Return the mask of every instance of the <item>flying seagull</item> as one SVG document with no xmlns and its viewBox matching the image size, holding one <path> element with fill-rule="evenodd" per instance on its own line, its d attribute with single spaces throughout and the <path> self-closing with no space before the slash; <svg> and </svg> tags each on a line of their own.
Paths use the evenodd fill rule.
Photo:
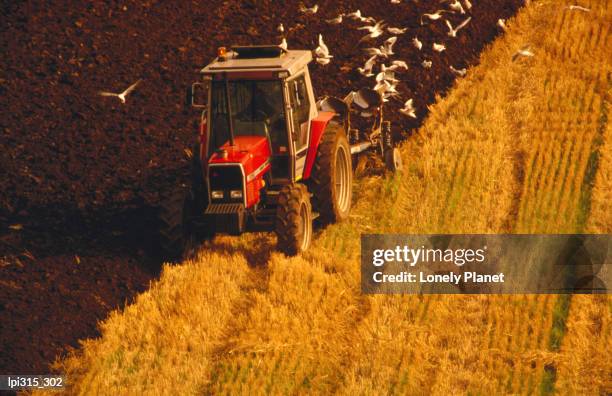
<svg viewBox="0 0 612 396">
<path fill-rule="evenodd" d="M 388 55 L 394 55 L 394 53 L 392 49 L 397 40 L 397 36 L 392 36 L 384 41 L 383 47 L 382 50 L 384 52 Z"/>
<path fill-rule="evenodd" d="M 359 20 L 360 22 L 373 23 L 375 22 L 374 18 L 370 17 L 363 17 L 361 13 L 360 9 L 359 9 L 351 13 L 347 14 L 346 15 L 346 16 L 355 20 Z"/>
<path fill-rule="evenodd" d="M 380 48 L 365 48 L 364 51 L 366 51 L 370 56 L 374 56 L 387 58 L 388 56 L 388 54 L 384 51 L 384 47 L 381 46 Z"/>
<path fill-rule="evenodd" d="M 299 7 L 299 11 L 303 13 L 303 14 L 312 15 L 316 14 L 319 8 L 320 7 L 316 4 L 312 7 L 311 8 L 307 8 L 303 3 L 300 3 Z"/>
<path fill-rule="evenodd" d="M 388 27 L 387 30 L 389 33 L 398 35 L 403 34 L 407 31 L 407 28 L 402 28 Z"/>
<path fill-rule="evenodd" d="M 422 42 L 416 37 L 415 36 L 412 40 L 413 45 L 419 50 L 423 49 L 422 48 Z"/>
<path fill-rule="evenodd" d="M 451 64 L 449 67 L 452 72 L 456 75 L 462 77 L 463 77 L 467 74 L 467 70 L 466 68 L 458 69 L 454 68 Z"/>
<path fill-rule="evenodd" d="M 459 0 L 454 0 L 449 4 L 449 8 L 452 10 L 461 14 L 465 14 L 465 11 Z M 441 2 L 449 2 L 452 0 L 445 0 Z"/>
<path fill-rule="evenodd" d="M 326 21 L 328 24 L 337 25 L 341 23 L 342 23 L 344 14 L 340 14 L 336 17 L 331 19 L 327 19 Z"/>
<path fill-rule="evenodd" d="M 280 23 L 277 28 L 277 32 L 281 34 L 281 36 L 284 32 L 284 27 L 282 23 Z"/>
<path fill-rule="evenodd" d="M 450 22 L 451 21 L 445 20 L 445 22 L 449 30 L 448 35 L 448 36 L 452 37 L 456 37 L 458 31 L 463 28 L 470 22 L 472 18 L 470 17 L 469 17 L 465 20 L 455 28 L 454 29 Z"/>
<path fill-rule="evenodd" d="M 319 34 L 318 38 L 319 46 L 314 50 L 317 60 L 316 58 L 317 63 L 321 64 L 322 65 L 327 65 L 333 57 L 334 56 L 330 55 L 329 50 L 325 43 L 324 44 L 323 38 L 321 34 Z"/>
<path fill-rule="evenodd" d="M 421 17 L 421 25 L 423 25 L 423 17 L 426 17 L 432 21 L 435 21 L 441 18 L 443 13 L 452 13 L 451 11 L 443 10 L 437 10 L 436 12 L 431 14 L 427 13 L 424 13 Z"/>
<path fill-rule="evenodd" d="M 407 70 L 408 68 L 408 66 L 406 62 L 401 60 L 394 60 L 391 62 L 391 66 L 387 69 L 393 70 L 402 69 Z"/>
<path fill-rule="evenodd" d="M 533 57 L 535 54 L 531 51 L 529 46 L 524 46 L 524 47 L 520 49 L 513 55 L 512 60 L 513 61 L 514 61 L 520 56 L 529 57 Z"/>
<path fill-rule="evenodd" d="M 366 61 L 363 67 L 363 68 L 358 67 L 357 69 L 359 73 L 367 77 L 373 76 L 372 69 L 376 62 L 377 55 L 373 55 Z"/>
<path fill-rule="evenodd" d="M 421 64 L 424 68 L 429 69 L 432 67 L 432 61 L 430 60 L 423 60 Z"/>
<path fill-rule="evenodd" d="M 464 0 L 465 8 L 469 10 L 472 8 L 472 5 L 469 0 Z"/>
<path fill-rule="evenodd" d="M 406 116 L 413 118 L 417 118 L 413 104 L 413 99 L 409 99 L 404 103 L 404 107 L 401 109 L 399 111 Z"/>
<path fill-rule="evenodd" d="M 142 79 L 140 79 L 131 85 L 124 91 L 118 94 L 109 92 L 101 91 L 100 90 L 99 95 L 104 96 L 114 96 L 119 98 L 124 105 L 126 102 L 126 96 L 129 94 L 141 83 Z"/>
<path fill-rule="evenodd" d="M 368 40 L 379 37 L 380 36 L 384 33 L 383 27 L 384 25 L 383 21 L 378 21 L 375 25 L 371 26 L 367 26 L 359 27 L 358 30 L 367 30 L 369 33 L 360 40 L 360 42 L 363 41 Z"/>
<path fill-rule="evenodd" d="M 433 49 L 434 50 L 438 52 L 442 52 L 446 50 L 446 48 L 444 44 L 433 43 L 432 47 Z"/>
</svg>

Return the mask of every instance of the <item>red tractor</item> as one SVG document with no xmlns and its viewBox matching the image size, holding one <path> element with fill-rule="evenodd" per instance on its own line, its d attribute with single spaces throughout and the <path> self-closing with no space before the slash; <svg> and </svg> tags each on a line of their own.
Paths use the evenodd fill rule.
<svg viewBox="0 0 612 396">
<path fill-rule="evenodd" d="M 200 71 L 204 80 L 193 84 L 189 100 L 193 106 L 202 109 L 199 142 L 193 151 L 192 176 L 191 186 L 164 199 L 159 213 L 160 227 L 160 245 L 167 259 L 179 259 L 193 236 L 209 238 L 218 233 L 240 234 L 249 228 L 274 230 L 278 238 L 278 249 L 288 255 L 295 255 L 309 248 L 312 237 L 313 220 L 317 218 L 323 225 L 347 219 L 351 207 L 353 167 L 352 160 L 365 150 L 375 150 L 382 155 L 388 168 L 394 172 L 402 166 L 399 152 L 393 143 L 389 123 L 382 120 L 382 97 L 378 92 L 367 89 L 352 93 L 342 100 L 329 96 L 316 103 L 307 65 L 312 61 L 312 52 L 304 50 L 285 50 L 277 46 L 241 46 L 227 51 L 220 47 L 217 59 Z M 374 120 L 370 130 L 362 131 L 351 128 L 350 119 L 351 109 Z"/>
</svg>

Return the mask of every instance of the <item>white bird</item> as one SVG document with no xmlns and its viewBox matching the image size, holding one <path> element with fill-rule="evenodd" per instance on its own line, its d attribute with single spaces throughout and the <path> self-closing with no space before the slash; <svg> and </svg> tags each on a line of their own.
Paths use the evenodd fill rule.
<svg viewBox="0 0 612 396">
<path fill-rule="evenodd" d="M 391 62 L 391 66 L 389 68 L 390 70 L 394 70 L 401 69 L 408 70 L 408 66 L 406 62 L 401 60 L 395 60 Z"/>
<path fill-rule="evenodd" d="M 505 23 L 505 19 L 500 18 L 497 22 L 497 26 L 501 28 L 503 31 L 507 31 L 507 27 Z"/>
<path fill-rule="evenodd" d="M 392 87 L 391 83 L 385 80 L 378 82 L 377 83 L 373 88 L 374 91 L 376 91 L 381 95 L 385 95 L 383 94 Z"/>
<path fill-rule="evenodd" d="M 363 17 L 360 10 L 359 9 L 351 13 L 346 14 L 346 16 L 355 20 L 359 20 L 360 22 L 373 23 L 375 22 L 374 18 L 370 17 Z"/>
<path fill-rule="evenodd" d="M 465 8 L 469 10 L 472 8 L 472 5 L 469 0 L 464 0 Z"/>
<path fill-rule="evenodd" d="M 344 14 L 340 14 L 336 17 L 331 19 L 326 20 L 326 21 L 328 24 L 337 25 L 341 23 L 342 23 Z"/>
<path fill-rule="evenodd" d="M 432 61 L 430 60 L 423 60 L 421 64 L 424 68 L 429 69 L 432 67 Z"/>
<path fill-rule="evenodd" d="M 449 4 L 449 8 L 452 10 L 461 14 L 465 14 L 465 11 L 459 0 L 453 0 L 452 3 Z M 444 0 L 440 2 L 448 2 L 452 0 L 450 0 Z"/>
<path fill-rule="evenodd" d="M 413 118 L 417 118 L 415 109 L 413 105 L 413 99 L 409 99 L 404 103 L 404 107 L 403 108 L 399 110 L 403 115 Z"/>
<path fill-rule="evenodd" d="M 424 13 L 421 17 L 421 25 L 423 25 L 423 17 L 426 17 L 432 21 L 435 21 L 441 18 L 443 13 L 452 13 L 451 11 L 443 10 L 437 10 L 436 12 L 431 14 L 428 13 Z"/>
<path fill-rule="evenodd" d="M 368 55 L 373 56 L 382 57 L 387 58 L 388 57 L 387 53 L 383 52 L 382 49 L 384 47 L 376 48 L 372 48 L 374 47 L 370 48 L 365 48 L 364 51 L 366 51 Z"/>
<path fill-rule="evenodd" d="M 328 48 L 324 42 L 321 34 L 319 34 L 318 39 L 319 46 L 315 49 L 316 61 L 321 64 L 324 65 L 328 64 L 333 57 L 330 53 Z"/>
<path fill-rule="evenodd" d="M 531 51 L 529 46 L 524 46 L 524 47 L 520 49 L 513 55 L 512 60 L 513 61 L 515 61 L 519 56 L 532 57 L 535 55 L 532 51 Z"/>
<path fill-rule="evenodd" d="M 392 86 L 384 92 L 383 97 L 383 102 L 388 102 L 390 98 L 397 97 L 399 98 L 400 96 L 399 92 L 397 91 L 395 86 L 394 85 L 390 85 Z"/>
<path fill-rule="evenodd" d="M 280 48 L 285 50 L 285 52 L 288 48 L 288 46 L 286 38 L 283 38 L 281 42 L 281 44 L 279 44 L 279 46 Z"/>
<path fill-rule="evenodd" d="M 401 2 L 401 0 L 391 0 L 391 4 L 400 4 Z"/>
<path fill-rule="evenodd" d="M 330 63 L 331 59 L 330 61 L 331 56 L 328 58 L 316 58 L 316 62 L 324 66 Z"/>
<path fill-rule="evenodd" d="M 416 37 L 415 36 L 412 40 L 413 45 L 419 50 L 423 49 L 422 48 L 422 42 Z"/>
<path fill-rule="evenodd" d="M 363 26 L 358 28 L 358 30 L 366 30 L 370 33 L 369 34 L 363 37 L 359 42 L 372 39 L 380 36 L 384 33 L 383 29 L 384 25 L 383 21 L 378 21 L 375 25 L 371 26 Z"/>
<path fill-rule="evenodd" d="M 592 11 L 588 8 L 583 7 L 578 5 L 571 5 L 567 8 L 569 8 L 569 10 L 576 10 L 585 12 L 589 12 Z"/>
<path fill-rule="evenodd" d="M 452 37 L 456 37 L 458 31 L 463 28 L 471 21 L 472 17 L 469 17 L 466 19 L 454 29 L 451 24 L 448 20 L 444 20 L 449 30 L 448 35 L 448 36 Z"/>
<path fill-rule="evenodd" d="M 316 14 L 319 8 L 320 7 L 316 4 L 312 7 L 311 8 L 307 8 L 303 3 L 300 3 L 299 7 L 299 11 L 303 13 L 303 14 L 312 15 Z"/>
<path fill-rule="evenodd" d="M 467 70 L 466 68 L 458 69 L 454 68 L 451 64 L 449 67 L 452 72 L 456 75 L 462 77 L 463 77 L 467 74 Z"/>
<path fill-rule="evenodd" d="M 438 52 L 442 52 L 446 50 L 446 48 L 444 44 L 433 43 L 432 46 L 433 50 Z"/>
<path fill-rule="evenodd" d="M 381 70 L 376 76 L 375 80 L 378 82 L 387 81 L 391 83 L 395 83 L 399 81 L 400 80 L 395 79 L 395 74 L 393 70 L 389 70 L 385 67 L 384 63 L 382 66 L 381 64 Z"/>
<path fill-rule="evenodd" d="M 129 94 L 141 83 L 142 79 L 140 79 L 131 85 L 125 90 L 119 94 L 110 92 L 101 91 L 100 90 L 99 95 L 104 96 L 111 96 L 118 97 L 124 105 L 126 102 L 126 96 Z"/>
<path fill-rule="evenodd" d="M 381 49 L 384 52 L 388 55 L 394 55 L 394 53 L 392 49 L 397 40 L 397 36 L 393 36 L 385 40 Z"/>
<path fill-rule="evenodd" d="M 375 65 L 377 56 L 373 55 L 366 61 L 363 68 L 357 68 L 358 72 L 366 77 L 370 77 L 374 75 L 372 71 L 373 66 Z"/>
<path fill-rule="evenodd" d="M 282 35 L 284 32 L 284 27 L 282 23 L 280 23 L 277 28 L 277 32 L 278 32 Z"/>
<path fill-rule="evenodd" d="M 407 31 L 407 28 L 402 28 L 388 27 L 387 30 L 389 33 L 398 35 L 403 34 Z"/>
</svg>

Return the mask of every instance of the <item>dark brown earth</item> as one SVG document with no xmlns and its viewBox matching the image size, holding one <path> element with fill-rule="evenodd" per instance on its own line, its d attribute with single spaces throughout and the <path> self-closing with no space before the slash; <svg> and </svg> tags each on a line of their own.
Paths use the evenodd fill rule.
<svg viewBox="0 0 612 396">
<path fill-rule="evenodd" d="M 473 21 L 454 39 L 447 37 L 443 21 L 420 26 L 418 15 L 436 10 L 438 1 L 403 2 L 342 0 L 319 1 L 320 11 L 312 17 L 299 14 L 297 1 L 209 1 L 108 1 L 86 2 L 60 1 L 2 1 L 0 11 L 0 146 L 0 374 L 46 373 L 48 363 L 82 338 L 97 336 L 96 322 L 143 290 L 159 269 L 151 234 L 151 217 L 161 192 L 173 187 L 185 177 L 187 160 L 183 150 L 195 141 L 198 114 L 184 105 L 184 91 L 197 76 L 197 71 L 214 57 L 218 45 L 280 43 L 276 28 L 281 21 L 288 31 L 289 47 L 314 49 L 320 32 L 335 58 L 329 66 L 312 65 L 311 74 L 317 95 L 343 96 L 351 90 L 374 84 L 353 70 L 368 58 L 357 43 L 366 32 L 354 29 L 362 24 L 351 21 L 333 27 L 323 20 L 360 8 L 363 15 L 385 20 L 390 26 L 410 28 L 397 42 L 393 59 L 406 60 L 411 70 L 398 74 L 403 101 L 390 101 L 385 114 L 406 137 L 425 119 L 427 106 L 451 87 L 454 77 L 448 65 L 458 68 L 474 65 L 483 47 L 497 36 L 496 20 L 514 15 L 522 0 L 477 1 L 470 13 Z M 121 91 L 138 79 L 144 80 L 123 105 L 115 98 L 99 97 L 98 90 Z M 414 97 L 418 120 L 407 119 L 396 111 L 407 98 Z M 439 55 L 430 48 L 433 42 L 445 43 L 448 49 Z M 409 42 L 416 34 L 424 44 L 422 53 Z M 464 15 L 448 15 L 454 26 L 464 19 Z M 434 61 L 429 71 L 419 65 L 424 58 Z"/>
</svg>

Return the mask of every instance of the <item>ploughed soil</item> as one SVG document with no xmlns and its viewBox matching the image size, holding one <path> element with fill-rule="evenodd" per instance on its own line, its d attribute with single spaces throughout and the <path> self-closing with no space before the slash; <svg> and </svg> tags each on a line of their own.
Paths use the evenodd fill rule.
<svg viewBox="0 0 612 396">
<path fill-rule="evenodd" d="M 158 273 L 160 263 L 155 253 L 152 216 L 162 193 L 185 181 L 188 160 L 184 150 L 195 143 L 199 114 L 185 105 L 185 90 L 198 76 L 198 70 L 214 58 L 217 46 L 236 44 L 280 44 L 277 26 L 283 22 L 290 49 L 315 49 L 320 32 L 334 57 L 327 67 L 312 63 L 311 72 L 316 95 L 344 96 L 350 91 L 375 84 L 355 71 L 368 57 L 362 48 L 381 45 L 388 33 L 370 43 L 358 44 L 365 31 L 355 29 L 364 24 L 349 20 L 335 26 L 324 22 L 339 13 L 360 9 L 363 15 L 385 20 L 389 26 L 409 28 L 394 45 L 395 57 L 408 63 L 409 71 L 397 73 L 402 100 L 391 100 L 384 109 L 396 132 L 407 136 L 420 125 L 436 95 L 443 95 L 451 86 L 455 77 L 448 66 L 459 69 L 475 64 L 483 47 L 501 33 L 496 26 L 498 18 L 507 18 L 516 12 L 522 0 L 478 0 L 466 15 L 444 14 L 455 25 L 472 15 L 471 23 L 454 38 L 448 37 L 446 24 L 440 20 L 420 26 L 419 15 L 442 7 L 438 1 L 407 1 L 392 5 L 388 0 L 370 1 L 345 0 L 319 1 L 319 12 L 311 17 L 299 13 L 298 0 L 196 1 L 85 1 L 1 1 L 0 13 L 0 237 L 0 374 L 47 373 L 49 363 L 84 338 L 97 336 L 96 322 L 140 293 Z M 122 104 L 117 98 L 99 96 L 98 90 L 119 92 L 141 78 L 142 82 Z M 418 119 L 404 117 L 397 110 L 412 96 Z M 448 49 L 440 54 L 432 50 L 432 42 L 444 43 Z M 419 52 L 410 41 L 416 35 L 424 44 Z M 431 70 L 421 67 L 422 60 L 432 60 Z"/>
</svg>

